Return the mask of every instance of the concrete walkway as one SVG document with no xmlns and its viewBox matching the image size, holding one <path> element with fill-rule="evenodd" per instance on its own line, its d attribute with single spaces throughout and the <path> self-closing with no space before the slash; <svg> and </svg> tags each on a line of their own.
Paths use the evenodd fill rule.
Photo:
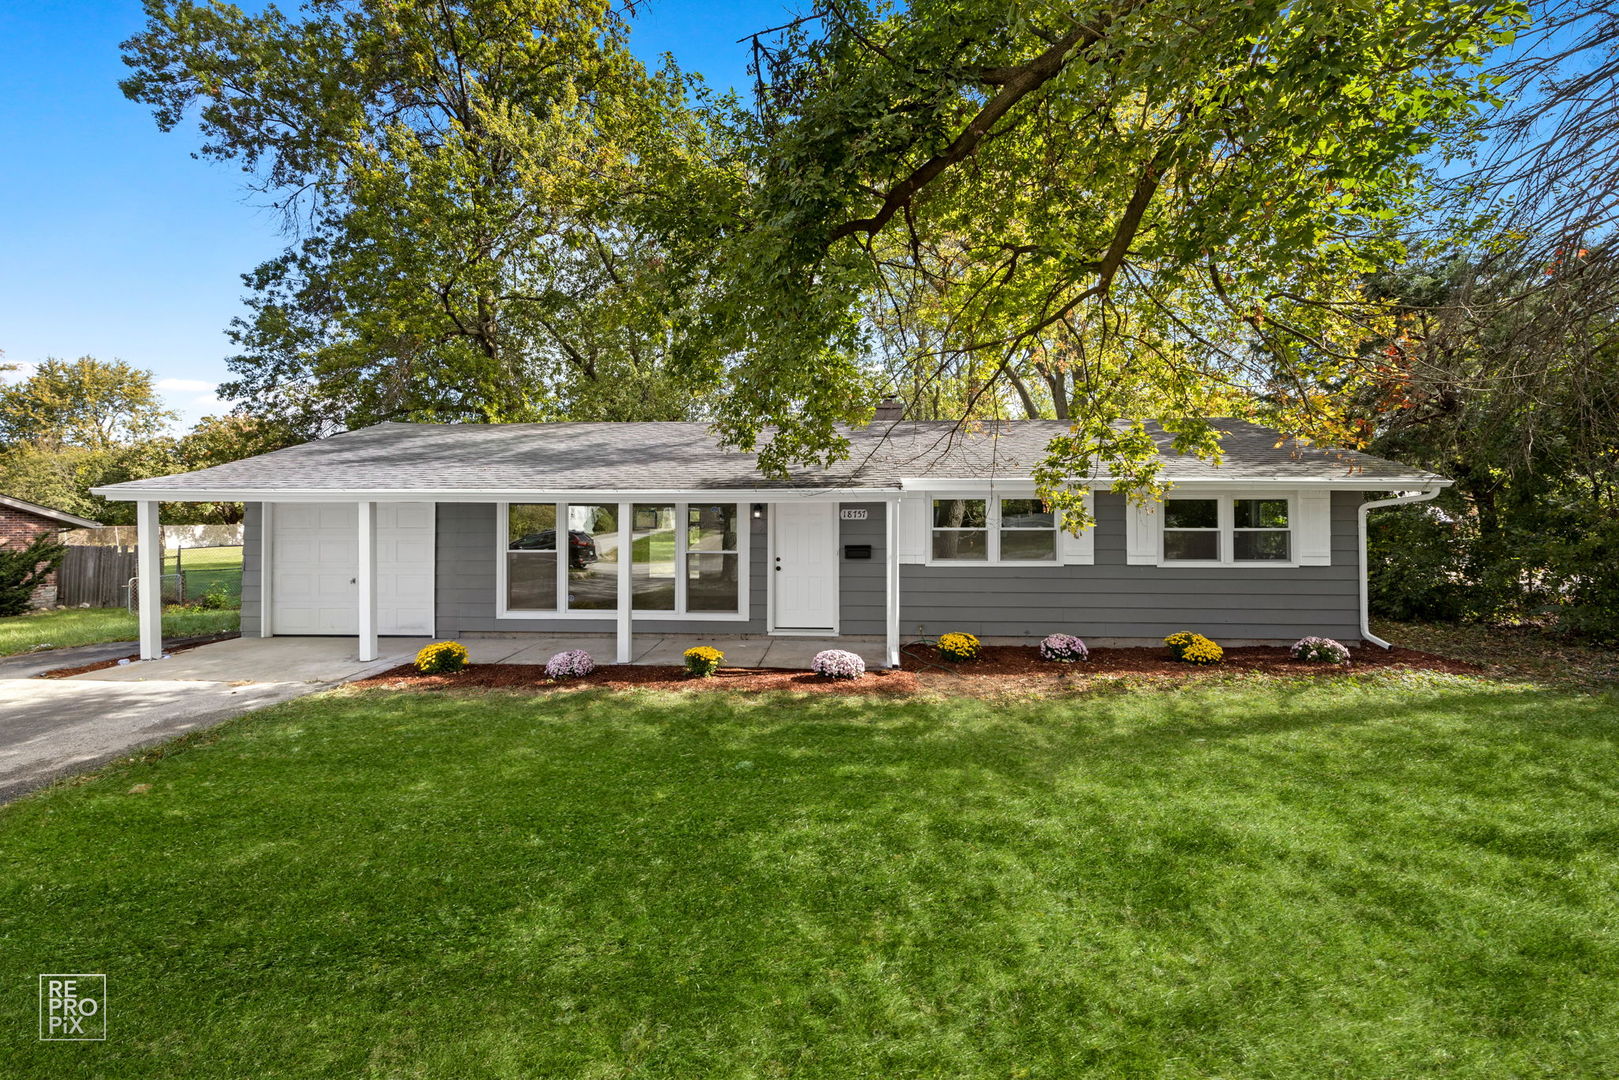
<svg viewBox="0 0 1619 1080">
<path fill-rule="evenodd" d="M 682 665 L 684 650 L 702 644 L 720 649 L 725 655 L 725 666 L 808 670 L 811 659 L 819 651 L 835 648 L 858 653 L 870 668 L 885 666 L 885 643 L 879 639 L 701 635 L 697 634 L 665 635 L 647 633 L 633 635 L 632 663 L 642 665 Z M 616 638 L 609 634 L 530 633 L 518 635 L 465 635 L 457 639 L 468 648 L 472 663 L 544 664 L 551 656 L 568 649 L 584 649 L 600 664 L 611 663 L 616 653 Z"/>
</svg>

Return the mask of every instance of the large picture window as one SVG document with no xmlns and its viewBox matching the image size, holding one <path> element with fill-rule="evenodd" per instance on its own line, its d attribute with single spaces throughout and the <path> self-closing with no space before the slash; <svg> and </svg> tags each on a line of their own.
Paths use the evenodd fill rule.
<svg viewBox="0 0 1619 1080">
<path fill-rule="evenodd" d="M 568 609 L 575 611 L 614 611 L 618 605 L 618 583 L 619 541 L 618 508 L 616 504 L 567 504 L 567 553 Z"/>
<path fill-rule="evenodd" d="M 1225 496 L 1171 497 L 1164 500 L 1161 559 L 1165 563 L 1189 562 L 1231 564 L 1258 563 L 1290 563 L 1293 558 L 1292 515 L 1290 498 Z"/>
<path fill-rule="evenodd" d="M 738 505 L 726 504 L 691 504 L 687 509 L 686 549 L 686 610 L 693 612 L 728 612 L 738 610 L 740 554 L 738 531 Z"/>
<path fill-rule="evenodd" d="M 678 549 L 676 504 L 638 504 L 634 506 L 632 578 L 633 610 L 674 612 L 677 608 Z"/>
<path fill-rule="evenodd" d="M 630 608 L 642 616 L 746 617 L 746 554 L 741 524 L 748 519 L 734 503 L 636 503 L 631 508 L 629 552 L 620 551 L 619 503 L 512 503 L 501 507 L 505 544 L 499 615 L 521 617 L 531 614 L 609 614 L 619 610 L 619 559 L 630 558 Z"/>
<path fill-rule="evenodd" d="M 511 504 L 507 515 L 506 604 L 509 608 L 536 611 L 555 611 L 557 607 L 558 587 L 556 508 L 555 504 Z"/>
<path fill-rule="evenodd" d="M 1023 563 L 1055 563 L 1057 559 L 1057 522 L 1053 508 L 1038 498 L 1002 498 L 994 499 L 945 497 L 932 500 L 932 512 L 930 550 L 932 562 Z"/>
</svg>

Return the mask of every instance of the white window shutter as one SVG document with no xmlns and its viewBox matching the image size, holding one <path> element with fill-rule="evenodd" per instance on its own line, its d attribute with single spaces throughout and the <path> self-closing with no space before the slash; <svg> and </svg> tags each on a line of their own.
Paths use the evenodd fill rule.
<svg viewBox="0 0 1619 1080">
<path fill-rule="evenodd" d="M 1323 566 L 1331 565 L 1331 490 L 1303 490 L 1297 497 L 1298 519 L 1294 530 L 1297 547 L 1297 560 L 1300 565 Z"/>
<path fill-rule="evenodd" d="M 1084 506 L 1087 513 L 1092 519 L 1092 524 L 1086 528 L 1077 536 L 1059 526 L 1058 539 L 1058 550 L 1059 562 L 1064 565 L 1094 565 L 1094 550 L 1096 526 L 1094 522 L 1095 511 L 1093 494 L 1087 490 L 1083 498 Z"/>
<path fill-rule="evenodd" d="M 926 561 L 928 512 L 932 501 L 924 495 L 902 497 L 897 505 L 897 539 L 898 559 L 900 563 L 920 564 Z"/>
<path fill-rule="evenodd" d="M 1125 502 L 1127 563 L 1131 565 L 1155 565 L 1159 560 L 1159 536 L 1161 501 L 1150 500 L 1143 504 L 1127 498 Z"/>
</svg>

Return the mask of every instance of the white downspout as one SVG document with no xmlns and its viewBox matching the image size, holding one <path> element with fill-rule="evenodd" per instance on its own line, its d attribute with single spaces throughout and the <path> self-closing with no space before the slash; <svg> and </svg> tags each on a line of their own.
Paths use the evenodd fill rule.
<svg viewBox="0 0 1619 1080">
<path fill-rule="evenodd" d="M 885 656 L 888 668 L 897 669 L 901 666 L 900 651 L 900 573 L 897 546 L 900 501 L 896 498 L 885 502 Z"/>
<path fill-rule="evenodd" d="M 1393 648 L 1391 643 L 1373 634 L 1369 627 L 1369 617 L 1367 529 L 1368 515 L 1370 510 L 1430 501 L 1440 493 L 1437 487 L 1429 490 L 1402 494 L 1392 498 L 1361 503 L 1358 512 L 1360 624 L 1363 640 L 1386 649 Z"/>
</svg>

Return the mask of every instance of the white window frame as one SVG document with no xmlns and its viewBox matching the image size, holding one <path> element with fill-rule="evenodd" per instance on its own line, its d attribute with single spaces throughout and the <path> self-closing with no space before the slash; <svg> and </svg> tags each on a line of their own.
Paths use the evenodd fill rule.
<svg viewBox="0 0 1619 1080">
<path fill-rule="evenodd" d="M 632 621 L 746 621 L 750 618 L 751 522 L 748 504 L 726 499 L 664 499 L 656 497 L 623 500 L 633 509 L 634 505 L 674 506 L 676 514 L 676 609 L 652 611 L 633 609 L 633 577 L 631 595 L 621 595 L 614 609 L 568 610 L 567 601 L 566 523 L 569 506 L 619 505 L 617 500 L 590 498 L 573 501 L 559 497 L 535 496 L 496 503 L 496 618 L 518 620 L 612 620 L 624 605 L 629 605 Z M 738 608 L 734 612 L 686 611 L 686 565 L 689 506 L 726 505 L 737 508 Z M 512 505 L 552 504 L 556 507 L 558 527 L 557 576 L 557 610 L 512 608 L 508 606 L 509 511 Z"/>
<path fill-rule="evenodd" d="M 676 608 L 671 611 L 632 611 L 632 617 L 648 620 L 745 621 L 749 618 L 752 520 L 750 514 L 750 504 L 724 499 L 710 499 L 665 501 L 647 499 L 639 501 L 639 505 L 674 505 L 676 515 Z M 736 550 L 732 552 L 715 552 L 711 554 L 735 554 L 738 560 L 738 610 L 721 612 L 687 610 L 690 507 L 706 505 L 730 505 L 736 508 Z"/>
<path fill-rule="evenodd" d="M 1198 490 L 1180 490 L 1170 493 L 1156 518 L 1158 522 L 1157 550 L 1158 566 L 1171 568 L 1226 567 L 1251 568 L 1290 568 L 1299 566 L 1299 501 L 1295 493 L 1240 490 L 1225 492 L 1213 492 Z M 1288 526 L 1286 530 L 1268 530 L 1288 533 L 1289 558 L 1285 560 L 1239 560 L 1235 558 L 1235 540 L 1234 503 L 1239 500 L 1285 501 L 1288 505 Z M 1214 530 L 1186 530 L 1217 532 L 1221 558 L 1214 560 L 1190 560 L 1165 558 L 1164 536 L 1167 530 L 1167 502 L 1172 499 L 1213 500 L 1218 504 L 1218 528 Z"/>
<path fill-rule="evenodd" d="M 1054 522 L 1051 530 L 1054 558 L 1041 560 L 1009 560 L 1000 558 L 1001 504 L 1004 499 L 1039 500 L 1038 494 L 1033 493 L 997 491 L 989 493 L 981 492 L 929 492 L 925 506 L 925 565 L 948 567 L 1014 566 L 1055 568 L 1064 565 L 1061 537 L 1060 511 L 1053 508 Z M 933 540 L 935 531 L 981 531 L 976 529 L 966 530 L 935 529 L 934 523 L 934 502 L 943 500 L 981 500 L 986 502 L 987 558 L 982 560 L 935 558 Z M 1044 530 L 1030 529 L 1017 531 L 1039 532 Z"/>
</svg>

